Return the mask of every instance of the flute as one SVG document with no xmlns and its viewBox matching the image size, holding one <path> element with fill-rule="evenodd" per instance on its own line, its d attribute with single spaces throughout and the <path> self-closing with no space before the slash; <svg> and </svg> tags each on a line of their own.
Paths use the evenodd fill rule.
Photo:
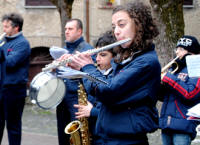
<svg viewBox="0 0 200 145">
<path fill-rule="evenodd" d="M 5 44 L 5 40 L 4 42 L 3 40 L 6 35 L 5 31 L 0 37 L 0 47 L 4 45 Z"/>
<path fill-rule="evenodd" d="M 117 46 L 125 43 L 130 41 L 131 39 L 129 38 L 127 39 L 121 40 L 119 41 L 105 46 L 97 49 L 92 49 L 82 52 L 83 53 L 87 53 L 92 54 L 90 55 L 96 54 L 100 52 L 105 51 Z M 70 57 L 67 59 L 59 61 L 55 60 L 51 63 L 47 65 L 43 68 L 42 69 L 43 72 L 50 71 L 59 67 L 60 66 L 66 66 L 64 65 L 70 62 L 71 62 L 72 58 L 75 56 L 79 55 L 80 54 L 75 54 L 75 55 Z"/>
<path fill-rule="evenodd" d="M 6 35 L 5 31 L 0 37 L 0 40 L 1 42 Z"/>
</svg>

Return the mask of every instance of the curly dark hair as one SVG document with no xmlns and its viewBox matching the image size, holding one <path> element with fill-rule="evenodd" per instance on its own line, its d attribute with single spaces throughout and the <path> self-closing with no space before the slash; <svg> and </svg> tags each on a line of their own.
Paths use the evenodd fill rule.
<svg viewBox="0 0 200 145">
<path fill-rule="evenodd" d="M 155 38 L 159 33 L 155 22 L 152 17 L 151 11 L 151 7 L 144 4 L 144 3 L 136 1 L 136 2 L 127 3 L 126 5 L 120 5 L 114 8 L 112 14 L 114 14 L 120 11 L 124 11 L 127 12 L 131 19 L 132 18 L 134 20 L 136 27 L 136 34 L 135 38 L 129 48 L 130 49 L 124 49 L 122 48 L 115 51 L 121 55 L 120 58 L 121 60 L 131 56 L 133 53 L 141 50 L 141 51 L 149 49 L 153 42 L 153 38 Z"/>
</svg>

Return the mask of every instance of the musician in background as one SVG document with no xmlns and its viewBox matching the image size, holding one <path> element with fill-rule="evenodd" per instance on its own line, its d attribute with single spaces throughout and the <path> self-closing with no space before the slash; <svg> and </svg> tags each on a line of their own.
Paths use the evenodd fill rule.
<svg viewBox="0 0 200 145">
<path fill-rule="evenodd" d="M 186 35 L 182 37 L 178 40 L 175 52 L 178 57 L 176 64 L 173 65 L 162 79 L 162 86 L 160 92 L 161 92 L 160 96 L 163 102 L 159 123 L 160 127 L 162 130 L 162 139 L 163 145 L 190 145 L 192 140 L 196 137 L 196 133 L 195 129 L 198 123 L 198 122 L 190 120 L 186 120 L 188 116 L 186 114 L 188 109 L 200 102 L 200 78 L 189 78 L 186 63 L 186 56 L 189 55 L 199 54 L 200 50 L 200 46 L 198 41 L 195 37 Z M 178 67 L 177 71 L 170 73 L 177 67 Z"/>
<path fill-rule="evenodd" d="M 92 82 L 91 94 L 97 97 L 102 104 L 97 120 L 96 130 L 105 145 L 148 145 L 147 133 L 155 131 L 158 127 L 158 112 L 156 108 L 157 94 L 160 84 L 161 67 L 160 66 L 157 55 L 154 49 L 153 39 L 158 35 L 158 31 L 151 15 L 151 7 L 144 4 L 144 3 L 137 1 L 124 5 L 120 5 L 113 9 L 112 20 L 112 30 L 117 41 L 129 38 L 132 40 L 122 45 L 118 48 L 114 48 L 114 50 L 117 54 L 114 59 L 116 63 L 112 63 L 113 69 L 112 74 L 107 78 L 99 71 L 96 68 L 89 54 L 81 54 L 78 56 L 72 58 L 72 62 L 68 63 L 67 65 L 75 69 L 84 71 L 98 78 L 108 82 L 108 84 L 106 84 Z M 66 55 L 66 57 L 70 57 L 70 55 Z"/>
<path fill-rule="evenodd" d="M 77 108 L 78 108 L 78 112 L 76 112 L 76 118 L 87 117 L 89 117 L 89 130 L 92 136 L 92 145 L 100 144 L 101 142 L 101 140 L 99 136 L 95 132 L 96 121 L 98 116 L 101 105 L 101 104 L 97 99 L 95 96 L 90 96 L 92 95 L 88 94 L 88 104 L 87 106 L 75 104 L 74 107 Z M 103 74 L 108 77 L 109 74 L 111 74 L 112 70 L 111 62 L 112 58 L 116 55 L 113 51 L 112 49 L 104 51 L 103 51 L 97 54 L 96 59 L 97 67 L 102 73 Z M 107 31 L 98 39 L 95 46 L 97 49 L 110 44 L 116 42 L 116 41 L 112 34 L 112 31 Z M 91 81 L 90 83 L 88 82 L 90 84 L 84 87 L 89 87 L 85 90 L 87 90 L 91 88 Z M 88 81 L 87 79 L 83 79 L 83 80 Z"/>
<path fill-rule="evenodd" d="M 3 30 L 6 34 L 5 40 L 5 44 L 0 48 L 5 51 L 6 55 L 6 76 L 4 79 L 2 94 L 0 101 L 0 143 L 3 136 L 5 124 L 6 123 L 7 130 L 8 134 L 9 145 L 21 145 L 22 123 L 22 115 L 25 103 L 25 99 L 27 90 L 28 72 L 29 68 L 29 58 L 31 51 L 29 43 L 27 39 L 23 35 L 22 30 L 23 24 L 23 20 L 22 16 L 16 13 L 8 13 L 10 14 L 5 14 L 2 18 Z"/>
<path fill-rule="evenodd" d="M 64 79 L 64 80 L 66 87 L 66 93 L 64 98 L 62 102 L 57 106 L 56 111 L 57 115 L 57 119 L 58 137 L 59 145 L 65 145 L 69 144 L 69 135 L 65 134 L 64 130 L 67 124 L 74 120 L 76 120 L 75 116 L 75 112 L 77 112 L 77 109 L 73 107 L 73 105 L 78 103 L 78 92 L 77 92 L 79 88 L 78 87 L 79 80 L 77 79 L 72 79 L 74 80 L 68 79 Z M 82 52 L 93 48 L 91 45 L 86 42 L 82 36 L 83 30 L 83 28 L 81 20 L 77 19 L 70 19 L 66 22 L 65 29 L 66 45 L 64 48 L 70 53 L 68 54 L 73 54 L 77 51 Z"/>
</svg>

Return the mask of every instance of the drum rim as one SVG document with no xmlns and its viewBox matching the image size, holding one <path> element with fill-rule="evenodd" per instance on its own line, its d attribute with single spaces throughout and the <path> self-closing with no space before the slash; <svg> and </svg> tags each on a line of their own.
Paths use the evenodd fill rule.
<svg viewBox="0 0 200 145">
<path fill-rule="evenodd" d="M 29 93 L 30 91 L 29 96 L 31 98 L 33 99 L 31 100 L 35 100 L 36 104 L 41 108 L 45 110 L 52 109 L 56 108 L 62 101 L 63 100 L 66 93 L 66 86 L 64 82 L 61 78 L 57 77 L 51 72 L 40 72 L 40 73 L 36 75 L 33 79 L 30 84 Z M 48 80 L 43 84 L 45 84 L 50 80 L 56 78 L 54 79 L 61 80 L 61 82 L 64 86 L 64 91 L 63 95 L 59 101 L 58 100 L 56 104 L 55 102 L 55 105 L 51 105 L 51 107 L 45 107 L 41 105 L 40 104 L 38 101 L 38 97 L 32 97 L 31 94 L 34 93 L 33 96 L 38 96 L 39 91 L 39 87 L 40 87 L 42 86 L 37 86 L 33 84 L 37 81 L 37 79 L 43 74 L 45 74 L 51 76 L 52 78 Z"/>
<path fill-rule="evenodd" d="M 34 86 L 33 85 L 36 81 L 42 74 L 47 74 L 45 75 L 51 76 L 56 78 L 54 74 L 50 72 L 41 72 L 37 74 L 32 80 L 30 84 L 30 86 Z"/>
<path fill-rule="evenodd" d="M 45 110 L 53 109 L 57 107 L 62 101 L 63 100 L 66 93 L 66 86 L 62 79 L 58 78 L 56 79 L 60 80 L 61 80 L 61 81 L 64 85 L 64 93 L 60 100 L 54 105 L 53 105 L 50 107 L 44 107 L 40 105 L 37 98 L 36 99 L 36 104 L 40 107 Z M 38 94 L 40 92 L 37 92 L 37 96 Z"/>
</svg>

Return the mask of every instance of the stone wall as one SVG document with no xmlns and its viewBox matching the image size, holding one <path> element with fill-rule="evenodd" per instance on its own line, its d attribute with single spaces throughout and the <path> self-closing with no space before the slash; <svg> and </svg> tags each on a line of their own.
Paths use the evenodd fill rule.
<svg viewBox="0 0 200 145">
<path fill-rule="evenodd" d="M 97 0 L 95 1 L 90 1 L 90 19 L 89 17 L 90 21 L 90 43 L 93 44 L 94 40 L 96 40 L 99 36 L 99 35 L 107 30 L 111 29 L 111 22 L 112 8 L 102 8 L 101 5 L 101 1 L 103 0 Z M 193 3 L 194 3 L 194 7 L 192 8 L 183 8 L 184 12 L 185 30 L 185 34 L 189 35 L 193 35 L 197 37 L 200 42 L 200 31 L 198 31 L 198 29 L 200 26 L 200 0 L 194 0 Z M 84 23 L 85 14 L 84 16 L 85 11 L 83 7 L 84 7 L 84 2 L 81 0 L 75 0 L 73 7 L 73 13 L 72 15 L 75 19 L 75 17 L 80 18 Z M 133 1 L 134 0 L 114 0 L 117 2 L 121 4 L 122 4 Z M 148 3 L 149 3 L 149 0 L 144 0 Z"/>
<path fill-rule="evenodd" d="M 60 46 L 61 44 L 61 30 L 60 17 L 58 12 L 56 8 L 26 8 L 24 5 L 24 0 L 0 0 L 0 16 L 8 12 L 17 12 L 21 14 L 24 18 L 24 23 L 23 32 L 30 42 L 32 48 L 42 46 L 49 47 L 53 45 Z M 93 44 L 95 40 L 99 37 L 99 35 L 107 30 L 111 29 L 111 20 L 112 8 L 102 8 L 102 0 L 90 0 L 89 3 L 89 29 L 90 43 Z M 184 8 L 185 28 L 185 34 L 192 35 L 196 36 L 200 41 L 200 31 L 197 30 L 200 26 L 200 0 L 194 0 L 194 8 Z M 85 30 L 86 22 L 86 6 L 85 1 L 81 0 L 75 0 L 73 5 L 72 18 L 79 18 L 83 21 L 84 27 L 84 36 L 86 36 L 86 28 Z M 116 0 L 116 3 L 121 4 L 128 2 L 133 0 Z M 2 24 L 0 22 L 0 28 L 2 28 Z M 0 29 L 0 34 L 2 33 L 2 29 Z M 145 1 L 148 2 L 148 0 Z"/>
<path fill-rule="evenodd" d="M 93 1 L 89 1 L 89 25 L 90 43 L 93 44 L 94 40 L 96 40 L 100 34 L 104 32 L 110 28 L 111 28 L 111 17 L 112 9 L 108 8 L 101 8 L 101 0 L 91 0 Z M 75 18 L 80 18 L 83 22 L 83 23 L 85 27 L 86 21 L 86 6 L 85 1 L 79 0 L 75 0 L 74 5 L 73 3 L 73 8 L 72 17 Z M 86 35 L 86 31 L 84 28 L 84 36 Z"/>
<path fill-rule="evenodd" d="M 60 36 L 61 30 L 60 17 L 58 12 L 56 8 L 26 8 L 24 5 L 24 0 L 0 0 L 0 16 L 4 15 L 6 13 L 12 12 L 16 12 L 22 15 L 24 19 L 23 33 L 29 41 L 31 45 L 31 48 L 38 47 L 42 46 L 49 47 L 53 45 L 59 46 L 61 45 L 61 41 Z M 2 25 L 0 22 L 0 35 L 2 32 Z"/>
<path fill-rule="evenodd" d="M 184 13 L 185 29 L 185 34 L 189 35 L 193 35 L 197 37 L 200 42 L 200 30 L 199 32 L 200 24 L 200 0 L 193 0 L 194 6 L 193 8 L 184 8 Z"/>
</svg>

